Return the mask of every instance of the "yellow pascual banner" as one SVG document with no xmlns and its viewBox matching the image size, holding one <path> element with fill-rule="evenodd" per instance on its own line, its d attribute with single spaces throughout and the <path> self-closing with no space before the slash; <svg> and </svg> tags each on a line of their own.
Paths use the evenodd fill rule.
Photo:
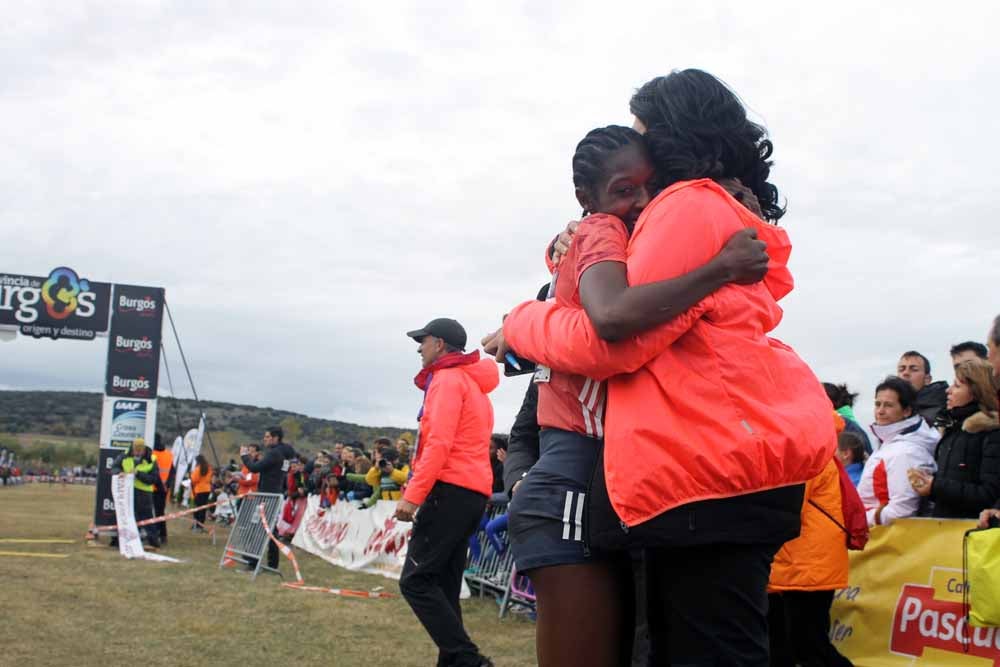
<svg viewBox="0 0 1000 667">
<path fill-rule="evenodd" d="M 901 519 L 890 526 L 874 528 L 864 552 L 851 552 L 849 587 L 837 592 L 831 614 L 831 634 L 835 646 L 858 667 L 929 665 L 947 667 L 1000 665 L 1000 628 L 967 628 L 963 604 L 964 580 L 962 566 L 962 544 L 965 531 L 976 526 L 973 520 Z"/>
</svg>

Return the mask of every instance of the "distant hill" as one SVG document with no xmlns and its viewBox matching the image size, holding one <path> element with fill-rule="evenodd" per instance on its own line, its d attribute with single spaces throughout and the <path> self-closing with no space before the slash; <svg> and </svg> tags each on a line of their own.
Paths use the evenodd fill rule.
<svg viewBox="0 0 1000 667">
<path fill-rule="evenodd" d="M 282 425 L 286 431 L 286 439 L 306 443 L 315 447 L 336 442 L 360 441 L 370 446 L 373 439 L 382 435 L 396 440 L 405 430 L 391 427 L 373 427 L 310 417 L 302 414 L 270 408 L 203 400 L 201 406 L 207 417 L 209 430 L 215 433 L 226 432 L 223 449 L 230 450 L 238 439 L 259 441 L 264 429 L 274 425 Z M 47 391 L 0 391 L 0 431 L 14 434 L 29 433 L 97 439 L 99 435 L 103 395 L 98 393 Z M 172 439 L 180 432 L 197 426 L 200 412 L 193 400 L 160 397 L 158 401 L 157 430 Z"/>
</svg>

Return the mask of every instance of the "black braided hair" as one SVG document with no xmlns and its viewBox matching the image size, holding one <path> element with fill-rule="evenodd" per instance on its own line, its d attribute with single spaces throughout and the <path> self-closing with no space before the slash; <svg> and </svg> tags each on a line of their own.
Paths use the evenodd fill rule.
<svg viewBox="0 0 1000 667">
<path fill-rule="evenodd" d="M 594 200 L 598 199 L 597 192 L 598 187 L 606 177 L 605 163 L 609 155 L 615 151 L 632 144 L 644 145 L 642 135 L 628 127 L 613 125 L 592 130 L 578 143 L 572 161 L 573 182 L 575 187 L 582 189 Z"/>
<path fill-rule="evenodd" d="M 743 105 L 735 93 L 714 76 L 698 69 L 687 69 L 652 79 L 641 87 L 630 100 L 630 110 L 647 128 L 645 136 L 662 186 L 667 187 L 674 182 L 702 178 L 737 178 L 756 195 L 765 218 L 773 222 L 781 218 L 786 209 L 778 204 L 778 189 L 768 181 L 773 147 L 765 128 L 749 120 Z"/>
</svg>

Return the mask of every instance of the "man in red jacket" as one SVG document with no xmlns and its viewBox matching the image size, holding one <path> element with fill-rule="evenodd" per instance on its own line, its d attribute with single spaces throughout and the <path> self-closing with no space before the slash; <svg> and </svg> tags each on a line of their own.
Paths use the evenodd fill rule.
<svg viewBox="0 0 1000 667">
<path fill-rule="evenodd" d="M 439 650 L 438 666 L 471 667 L 490 666 L 494 663 L 482 655 L 464 630 L 459 600 L 469 538 L 477 528 L 493 485 L 489 451 L 494 411 L 487 395 L 500 383 L 496 365 L 491 359 L 480 359 L 478 351 L 464 354 L 468 335 L 456 320 L 441 318 L 406 334 L 418 342 L 423 368 L 414 381 L 424 393 L 423 405 L 418 415 L 420 426 L 410 479 L 397 506 L 396 518 L 401 521 L 415 521 L 400 581 L 401 592 Z"/>
</svg>

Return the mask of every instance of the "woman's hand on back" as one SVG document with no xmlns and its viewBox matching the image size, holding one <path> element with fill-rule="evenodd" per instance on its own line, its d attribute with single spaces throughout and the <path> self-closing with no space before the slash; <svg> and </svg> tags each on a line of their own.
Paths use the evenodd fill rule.
<svg viewBox="0 0 1000 667">
<path fill-rule="evenodd" d="M 568 253 L 573 237 L 579 225 L 579 221 L 570 221 L 567 225 L 566 229 L 559 234 L 554 241 L 552 246 L 553 250 L 551 259 L 554 265 L 558 265 L 563 257 Z"/>
<path fill-rule="evenodd" d="M 767 244 L 758 239 L 756 230 L 749 228 L 738 231 L 730 237 L 715 259 L 724 271 L 728 282 L 746 285 L 760 282 L 767 274 L 769 258 L 766 252 Z"/>
</svg>

